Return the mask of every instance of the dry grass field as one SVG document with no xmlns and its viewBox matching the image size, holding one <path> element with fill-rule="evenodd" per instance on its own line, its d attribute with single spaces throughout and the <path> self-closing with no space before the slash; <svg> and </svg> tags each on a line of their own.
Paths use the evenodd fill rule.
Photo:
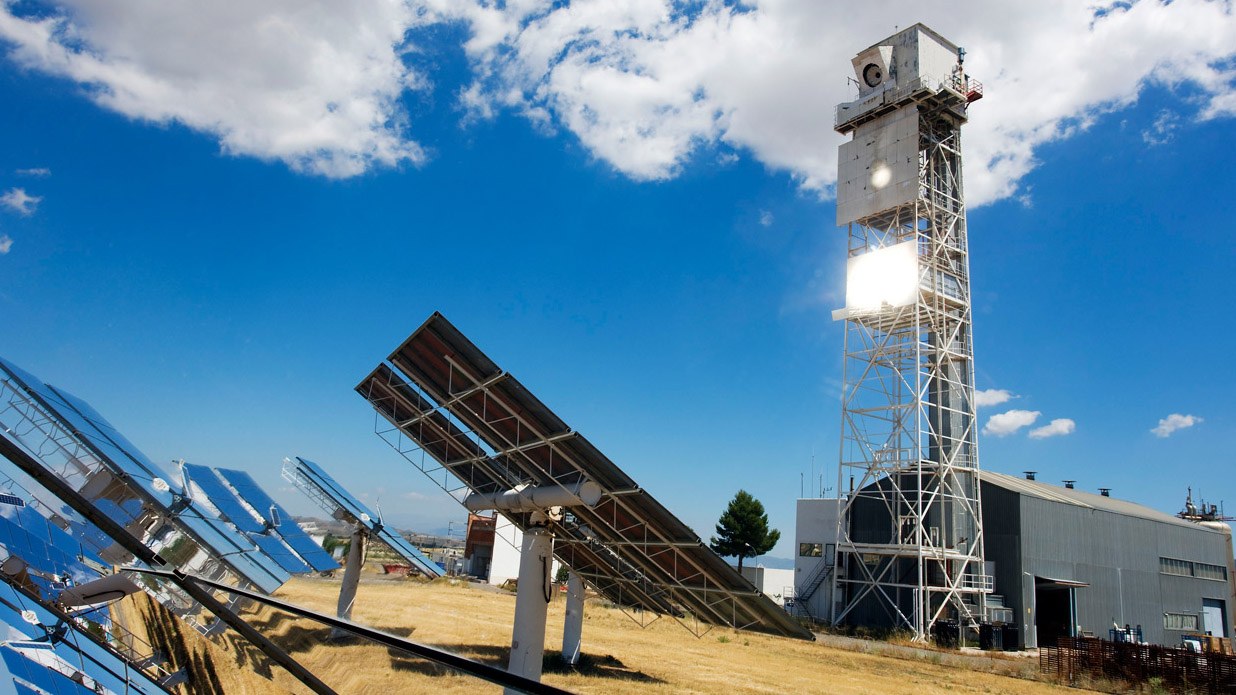
<svg viewBox="0 0 1236 695">
<path fill-rule="evenodd" d="M 586 605 L 584 633 L 584 665 L 578 672 L 546 672 L 543 681 L 580 693 L 1047 693 L 1067 691 L 1059 686 L 1001 675 L 1006 672 L 1032 677 L 1038 672 L 1034 660 L 977 659 L 973 670 L 959 668 L 942 655 L 926 652 L 910 658 L 883 656 L 856 648 L 844 648 L 716 628 L 699 639 L 670 618 L 660 618 L 643 629 L 625 614 L 594 599 Z M 442 580 L 430 583 L 364 575 L 353 616 L 364 624 L 493 665 L 505 666 L 515 596 L 467 583 Z M 409 692 L 456 693 L 498 693 L 500 688 L 470 677 L 458 675 L 423 660 L 363 642 L 339 644 L 327 641 L 328 628 L 264 608 L 245 617 L 340 693 Z M 201 644 L 188 635 L 181 660 L 199 665 L 187 693 L 309 692 L 281 669 L 261 670 L 273 683 L 250 672 L 260 664 L 251 648 L 228 639 L 222 646 Z M 295 579 L 277 592 L 279 598 L 320 611 L 332 613 L 339 586 L 337 579 Z M 553 647 L 560 640 L 564 602 L 559 598 L 550 605 L 547 644 Z M 206 664 L 205 654 L 213 655 L 214 666 Z"/>
</svg>

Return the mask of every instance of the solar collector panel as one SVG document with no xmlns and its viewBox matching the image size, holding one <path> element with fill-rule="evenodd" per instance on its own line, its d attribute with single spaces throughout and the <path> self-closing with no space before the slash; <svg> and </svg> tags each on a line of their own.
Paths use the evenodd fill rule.
<svg viewBox="0 0 1236 695">
<path fill-rule="evenodd" d="M 251 537 L 269 553 L 279 552 L 279 560 L 291 572 L 326 571 L 337 569 L 340 565 L 304 532 L 289 513 L 266 493 L 247 472 L 220 468 L 215 471 L 248 504 L 258 511 L 269 514 L 273 508 L 280 522 L 274 529 L 283 541 L 255 534 Z M 284 541 L 288 545 L 293 553 L 283 546 Z M 265 531 L 265 525 L 258 530 Z M 299 566 L 293 571 L 291 566 Z"/>
<path fill-rule="evenodd" d="M 5 666 L 13 676 L 21 679 L 52 695 L 97 695 L 95 691 L 71 680 L 65 675 L 31 659 L 24 654 L 8 646 L 2 646 L 0 652 Z"/>
<path fill-rule="evenodd" d="M 369 528 L 370 532 L 394 551 L 430 577 L 442 576 L 443 570 L 399 534 L 381 524 L 377 516 L 338 483 L 316 463 L 300 457 L 296 457 L 297 473 L 305 480 L 313 484 L 350 515 Z"/>
<path fill-rule="evenodd" d="M 211 468 L 203 465 L 184 463 L 183 467 L 189 474 L 189 482 L 199 487 L 213 505 L 234 525 L 243 532 L 258 533 L 265 531 L 265 525 L 256 519 L 252 513 L 242 505 L 231 490 L 226 487 Z"/>
<path fill-rule="evenodd" d="M 101 475 L 112 476 L 116 496 L 131 496 L 120 504 L 104 498 L 96 488 L 91 501 L 107 514 L 122 513 L 112 518 L 127 526 L 140 520 L 127 505 L 135 501 L 151 505 L 237 576 L 266 592 L 272 592 L 288 580 L 289 575 L 272 560 L 262 557 L 254 544 L 216 519 L 212 521 L 191 506 L 174 514 L 177 492 L 153 463 L 86 402 L 61 389 L 50 386 L 0 357 L 0 368 L 70 435 L 90 451 L 91 461 L 75 455 L 70 463 L 48 468 L 80 491 Z M 154 482 L 157 478 L 168 484 L 165 489 Z M 41 458 L 36 457 L 44 466 L 49 464 Z M 78 466 L 84 466 L 89 472 L 83 473 Z"/>
<path fill-rule="evenodd" d="M 390 363 L 412 381 L 401 386 L 402 377 L 382 365 L 356 388 L 379 412 L 413 440 L 422 443 L 425 431 L 391 418 L 391 413 L 430 410 L 425 403 L 379 403 L 374 395 L 395 401 L 403 394 L 420 391 L 479 437 L 494 455 L 513 465 L 527 482 L 538 485 L 566 484 L 584 474 L 604 488 L 607 495 L 595 509 L 573 508 L 572 514 L 623 559 L 613 569 L 619 576 L 602 591 L 620 591 L 625 568 L 634 567 L 650 581 L 661 584 L 661 591 L 648 589 L 649 599 L 660 602 L 670 595 L 706 622 L 752 628 L 809 639 L 808 633 L 714 553 L 691 531 L 586 440 L 573 432 L 518 381 L 502 371 L 442 316 L 436 313 L 390 356 Z M 554 533 L 568 536 L 563 552 L 577 553 L 585 540 L 573 529 L 559 524 Z M 723 591 L 730 603 L 719 607 L 714 591 Z M 416 425 L 430 418 L 418 414 Z M 435 456 L 439 449 L 425 449 Z"/>
<path fill-rule="evenodd" d="M 141 669 L 91 636 L 83 625 L 75 621 L 67 621 L 63 639 L 49 644 L 53 652 L 64 661 L 82 670 L 113 692 L 149 695 L 168 692 Z M 56 615 L 7 582 L 0 581 L 0 622 L 8 625 L 11 631 L 35 639 L 45 637 L 42 628 L 27 623 L 21 611 L 32 611 L 39 624 L 49 626 L 57 625 L 60 621 Z"/>
<path fill-rule="evenodd" d="M 274 560 L 289 573 L 296 574 L 309 572 L 311 568 L 302 560 L 277 537 L 258 534 L 254 534 L 252 538 L 261 550 Z"/>
</svg>

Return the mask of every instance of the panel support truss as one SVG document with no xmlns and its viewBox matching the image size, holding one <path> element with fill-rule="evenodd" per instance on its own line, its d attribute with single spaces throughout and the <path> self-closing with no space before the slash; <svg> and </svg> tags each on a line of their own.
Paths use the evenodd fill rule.
<svg viewBox="0 0 1236 695">
<path fill-rule="evenodd" d="M 575 507 L 551 523 L 555 555 L 578 576 L 644 626 L 661 615 L 670 615 L 698 636 L 719 625 L 810 639 L 811 635 L 721 560 L 692 532 L 587 441 L 564 424 L 509 374 L 499 369 L 439 314 L 435 314 L 390 358 L 391 364 L 381 364 L 356 389 L 377 410 L 376 431 L 387 443 L 460 503 L 471 493 L 490 495 L 529 485 L 574 489 L 584 479 L 598 483 L 604 492 L 595 507 Z M 504 513 L 521 530 L 530 526 L 527 514 Z"/>
<path fill-rule="evenodd" d="M 915 640 L 926 640 L 937 621 L 954 620 L 969 626 L 982 618 L 984 594 L 991 592 L 991 578 L 985 575 L 973 389 L 973 355 L 965 205 L 962 193 L 960 127 L 964 120 L 964 96 L 943 90 L 916 104 L 919 144 L 918 198 L 850 223 L 848 253 L 853 257 L 903 242 L 917 243 L 919 284 L 916 300 L 907 305 L 849 312 L 845 325 L 844 382 L 838 491 L 844 493 L 833 577 L 832 622 L 886 622 L 912 632 Z"/>
</svg>

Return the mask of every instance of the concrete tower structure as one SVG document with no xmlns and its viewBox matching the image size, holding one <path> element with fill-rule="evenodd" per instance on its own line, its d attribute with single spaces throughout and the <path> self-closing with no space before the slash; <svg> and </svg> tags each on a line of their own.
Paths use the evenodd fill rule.
<svg viewBox="0 0 1236 695">
<path fill-rule="evenodd" d="M 970 103 L 982 96 L 981 87 L 963 72 L 964 51 L 919 23 L 861 52 L 852 60 L 859 88 L 858 99 L 838 106 L 835 130 L 854 137 L 840 147 L 836 223 L 849 229 L 846 304 L 833 318 L 846 320 L 842 432 L 838 490 L 843 496 L 833 573 L 833 623 L 882 624 L 912 631 L 917 640 L 925 639 L 939 620 L 956 620 L 966 626 L 983 618 L 984 595 L 991 592 L 991 578 L 985 570 L 978 479 L 969 275 L 960 133 Z"/>
</svg>

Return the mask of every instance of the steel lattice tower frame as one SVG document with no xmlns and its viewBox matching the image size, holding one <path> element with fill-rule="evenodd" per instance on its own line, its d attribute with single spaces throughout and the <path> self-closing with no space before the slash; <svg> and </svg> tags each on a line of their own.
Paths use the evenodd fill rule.
<svg viewBox="0 0 1236 695">
<path fill-rule="evenodd" d="M 925 76 L 884 91 L 881 107 L 847 119 L 845 109 L 839 109 L 837 131 L 856 135 L 882 128 L 893 118 L 909 118 L 917 131 L 917 180 L 909 180 L 911 193 L 905 202 L 864 215 L 848 223 L 850 258 L 913 241 L 918 277 L 916 296 L 908 305 L 846 310 L 842 428 L 838 491 L 849 491 L 843 498 L 835 563 L 832 623 L 881 616 L 895 627 L 911 630 L 915 640 L 926 640 L 938 620 L 954 619 L 969 626 L 983 617 L 984 595 L 991 592 L 991 578 L 985 574 L 980 501 L 966 217 L 962 182 L 961 129 L 969 102 L 981 96 L 981 87 L 966 78 L 958 63 L 952 73 L 936 81 Z M 942 42 L 934 33 L 919 24 L 885 42 L 921 29 Z"/>
</svg>

